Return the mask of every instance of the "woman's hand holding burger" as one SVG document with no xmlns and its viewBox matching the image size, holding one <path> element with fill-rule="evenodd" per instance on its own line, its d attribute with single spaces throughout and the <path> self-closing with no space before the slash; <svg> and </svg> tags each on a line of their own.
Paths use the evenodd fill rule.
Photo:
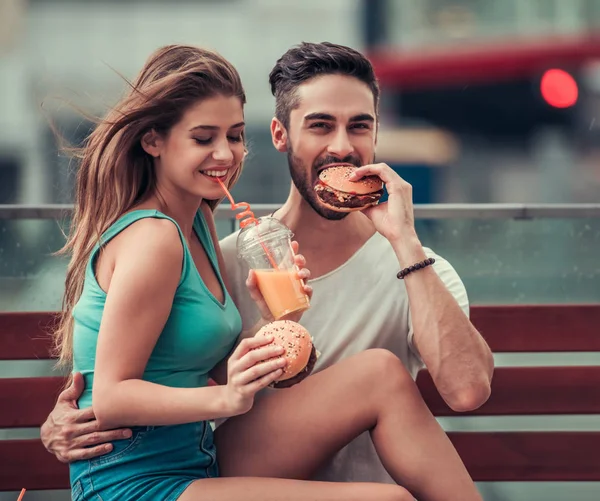
<svg viewBox="0 0 600 501">
<path fill-rule="evenodd" d="M 267 305 L 267 304 L 258 286 L 256 275 L 251 269 L 246 282 L 246 285 L 251 297 L 255 302 L 260 312 L 262 319 L 262 325 L 266 324 L 275 320 Z M 306 265 L 306 260 L 303 255 L 298 254 L 299 246 L 298 242 L 292 241 L 292 248 L 295 254 L 294 258 L 295 264 L 298 268 L 298 277 L 303 281 L 304 287 L 304 291 L 307 295 L 310 301 L 312 298 L 313 290 L 311 286 L 307 285 L 307 281 L 310 277 L 310 272 Z M 294 312 L 284 317 L 284 319 L 299 322 L 303 312 Z"/>
<path fill-rule="evenodd" d="M 230 357 L 227 364 L 227 384 L 223 386 L 226 414 L 222 417 L 229 417 L 246 413 L 252 408 L 255 396 L 257 392 L 278 380 L 284 373 L 284 368 L 287 362 L 285 358 L 281 357 L 286 351 L 281 345 L 273 344 L 274 336 L 255 336 L 242 340 Z"/>
<path fill-rule="evenodd" d="M 228 417 L 245 413 L 251 409 L 257 392 L 269 386 L 276 388 L 288 388 L 297 384 L 310 375 L 316 363 L 318 355 L 309 332 L 298 323 L 288 320 L 278 320 L 263 326 L 253 337 L 243 339 L 227 361 L 227 384 L 223 386 L 226 413 Z"/>
</svg>

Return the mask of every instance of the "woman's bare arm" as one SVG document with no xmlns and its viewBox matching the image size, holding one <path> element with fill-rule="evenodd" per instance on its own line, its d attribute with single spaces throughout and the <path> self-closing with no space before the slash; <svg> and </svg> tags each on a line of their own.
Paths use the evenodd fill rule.
<svg viewBox="0 0 600 501">
<path fill-rule="evenodd" d="M 93 391 L 93 411 L 102 429 L 136 425 L 164 425 L 197 421 L 225 416 L 230 413 L 222 388 L 172 388 L 142 380 L 147 361 L 168 318 L 181 274 L 183 247 L 176 227 L 170 221 L 158 219 L 145 219 L 137 222 L 123 232 L 115 243 L 115 265 L 106 299 L 98 340 Z"/>
</svg>

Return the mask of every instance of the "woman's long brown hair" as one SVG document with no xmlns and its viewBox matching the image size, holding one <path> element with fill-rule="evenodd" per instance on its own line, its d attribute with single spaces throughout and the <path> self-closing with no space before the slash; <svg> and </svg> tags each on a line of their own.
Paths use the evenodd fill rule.
<svg viewBox="0 0 600 501">
<path fill-rule="evenodd" d="M 82 147 L 75 151 L 75 157 L 79 159 L 73 215 L 66 245 L 58 252 L 72 255 L 67 270 L 61 317 L 54 334 L 55 350 L 60 365 L 71 367 L 73 348 L 73 309 L 82 294 L 86 267 L 92 250 L 104 232 L 121 216 L 154 192 L 156 179 L 152 157 L 142 149 L 141 140 L 144 134 L 151 130 L 164 134 L 180 120 L 185 110 L 200 100 L 217 95 L 238 97 L 244 106 L 246 100 L 244 90 L 237 70 L 226 60 L 215 52 L 191 46 L 171 45 L 159 49 L 152 54 L 135 80 L 129 83 L 129 90 L 125 97 L 99 122 Z M 241 167 L 228 184 L 233 185 L 241 174 Z M 222 200 L 213 200 L 208 202 L 213 210 Z"/>
</svg>

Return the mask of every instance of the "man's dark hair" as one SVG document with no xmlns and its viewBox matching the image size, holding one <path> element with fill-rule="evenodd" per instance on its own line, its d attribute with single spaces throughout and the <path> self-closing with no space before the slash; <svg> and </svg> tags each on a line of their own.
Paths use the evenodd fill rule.
<svg viewBox="0 0 600 501">
<path fill-rule="evenodd" d="M 317 43 L 303 42 L 299 45 L 291 48 L 278 60 L 271 72 L 269 78 L 272 93 L 276 100 L 276 107 L 275 116 L 288 129 L 290 112 L 299 105 L 297 92 L 297 88 L 303 83 L 317 76 L 333 74 L 345 75 L 354 77 L 368 85 L 373 94 L 375 109 L 377 113 L 379 101 L 379 86 L 372 66 L 369 60 L 359 52 L 348 47 L 327 42 Z"/>
</svg>

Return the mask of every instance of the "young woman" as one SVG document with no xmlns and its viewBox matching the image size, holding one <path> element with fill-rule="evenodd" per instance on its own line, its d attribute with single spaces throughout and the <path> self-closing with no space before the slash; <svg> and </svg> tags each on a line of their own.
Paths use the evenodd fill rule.
<svg viewBox="0 0 600 501">
<path fill-rule="evenodd" d="M 62 359 L 86 377 L 86 389 L 78 403 L 80 408 L 91 408 L 102 430 L 130 426 L 133 436 L 115 442 L 110 454 L 73 462 L 70 467 L 73 500 L 294 500 L 413 499 L 405 488 L 392 485 L 319 483 L 306 480 L 323 461 L 361 433 L 369 429 L 381 458 L 393 478 L 423 500 L 481 500 L 453 447 L 425 405 L 412 379 L 397 358 L 384 350 L 369 350 L 306 379 L 303 383 L 254 402 L 254 395 L 281 375 L 280 350 L 253 336 L 257 328 L 271 319 L 251 275 L 247 281 L 264 317 L 253 331 L 241 333 L 241 320 L 227 289 L 212 212 L 223 196 L 217 178 L 231 187 L 239 177 L 245 153 L 243 107 L 246 99 L 237 71 L 218 54 L 198 48 L 173 45 L 155 51 L 133 83 L 129 94 L 99 123 L 82 149 L 72 230 L 65 249 L 73 254 L 67 274 L 63 321 L 55 335 Z M 230 417 L 218 430 L 215 442 L 208 420 Z M 301 277 L 309 278 L 301 256 L 297 257 Z M 209 376 L 217 380 L 218 386 L 207 386 Z"/>
</svg>

